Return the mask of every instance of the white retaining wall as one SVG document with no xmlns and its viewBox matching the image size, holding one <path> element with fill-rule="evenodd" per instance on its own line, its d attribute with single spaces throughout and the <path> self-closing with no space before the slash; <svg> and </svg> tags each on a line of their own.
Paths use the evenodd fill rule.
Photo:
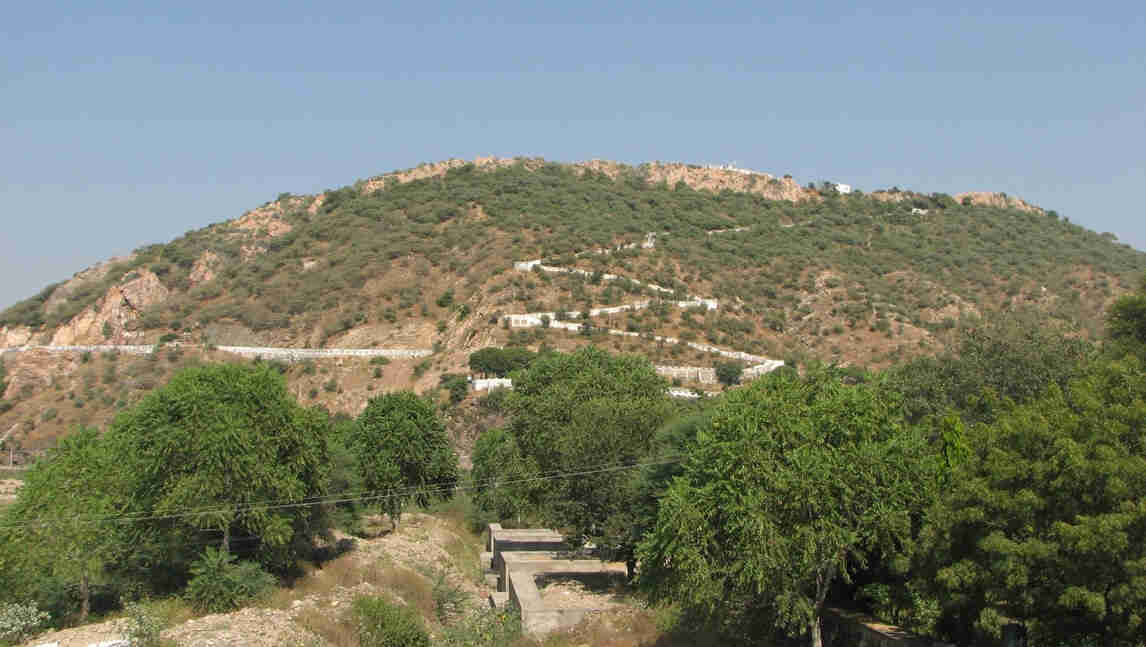
<svg viewBox="0 0 1146 647">
<path fill-rule="evenodd" d="M 267 347 L 217 346 L 217 350 L 245 357 L 258 357 L 288 361 L 299 361 L 309 359 L 353 357 L 383 357 L 401 359 L 426 357 L 433 354 L 432 349 L 390 349 L 382 348 L 348 349 L 331 348 L 315 349 Z M 113 345 L 67 346 L 36 345 L 5 348 L 0 349 L 0 353 L 37 351 L 58 352 L 89 352 L 93 353 L 114 352 L 141 355 L 151 354 L 157 347 L 153 345 Z M 186 347 L 201 348 L 197 345 L 191 346 L 174 343 L 165 346 L 173 348 Z"/>
<path fill-rule="evenodd" d="M 480 378 L 476 379 L 472 379 L 471 383 L 474 391 L 483 391 L 492 390 L 496 388 L 501 388 L 512 389 L 513 385 L 512 380 L 508 378 Z"/>
<path fill-rule="evenodd" d="M 678 366 L 655 366 L 655 369 L 658 374 L 669 379 L 677 379 L 704 384 L 715 384 L 717 380 L 714 368 L 704 367 Z"/>
</svg>

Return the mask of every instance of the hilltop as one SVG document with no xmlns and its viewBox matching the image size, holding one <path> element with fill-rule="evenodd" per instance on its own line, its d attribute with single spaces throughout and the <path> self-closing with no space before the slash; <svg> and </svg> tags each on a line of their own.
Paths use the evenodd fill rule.
<svg viewBox="0 0 1146 647">
<path fill-rule="evenodd" d="M 1020 308 L 1087 338 L 1099 335 L 1104 309 L 1146 269 L 1146 255 L 1020 199 L 996 193 L 926 194 L 898 190 L 841 194 L 832 184 L 802 186 L 792 179 L 748 170 L 656 162 L 633 167 L 607 161 L 561 164 L 535 159 L 480 158 L 471 162 L 451 160 L 381 175 L 316 195 L 283 194 L 245 214 L 99 264 L 0 313 L 0 349 L 27 346 L 170 345 L 154 354 L 7 352 L 0 433 L 35 448 L 75 423 L 100 424 L 189 360 L 232 358 L 220 346 L 417 350 L 427 356 L 317 358 L 287 368 L 293 391 L 304 401 L 355 414 L 376 391 L 411 386 L 423 391 L 436 387 L 442 373 L 465 373 L 468 355 L 481 347 L 515 345 L 568 349 L 589 343 L 645 354 L 659 364 L 710 369 L 714 362 L 736 359 L 749 366 L 811 359 L 880 367 L 941 350 L 956 325 Z M 692 387 L 699 374 L 685 370 L 672 375 Z"/>
</svg>

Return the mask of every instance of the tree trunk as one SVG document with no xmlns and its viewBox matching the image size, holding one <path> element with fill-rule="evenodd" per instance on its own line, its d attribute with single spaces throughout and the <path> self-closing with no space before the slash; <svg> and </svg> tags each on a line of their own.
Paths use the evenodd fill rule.
<svg viewBox="0 0 1146 647">
<path fill-rule="evenodd" d="M 223 530 L 222 551 L 225 553 L 229 554 L 230 552 L 229 548 L 230 544 L 230 524 L 228 523 L 224 526 Z"/>
<path fill-rule="evenodd" d="M 822 638 L 820 618 L 818 611 L 814 615 L 810 625 L 811 641 L 812 647 L 822 647 Z"/>
<path fill-rule="evenodd" d="M 86 572 L 81 575 L 80 584 L 81 607 L 80 616 L 80 623 L 86 621 L 90 611 L 90 594 L 89 579 Z"/>
</svg>

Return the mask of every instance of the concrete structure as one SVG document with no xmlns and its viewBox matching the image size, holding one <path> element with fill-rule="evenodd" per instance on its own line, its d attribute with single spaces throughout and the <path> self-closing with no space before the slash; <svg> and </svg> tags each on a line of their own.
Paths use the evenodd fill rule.
<svg viewBox="0 0 1146 647">
<path fill-rule="evenodd" d="M 478 378 L 471 380 L 471 384 L 474 391 L 487 391 L 499 388 L 512 389 L 513 387 L 512 380 L 508 378 Z"/>
<path fill-rule="evenodd" d="M 567 553 L 568 547 L 560 533 L 545 529 L 506 530 L 496 523 L 488 526 L 488 551 L 483 554 L 483 559 L 489 559 L 487 577 L 496 577 L 497 592 L 490 595 L 490 605 L 499 608 L 511 603 L 520 609 L 523 629 L 526 633 L 537 635 L 574 626 L 591 614 L 601 610 L 599 606 L 571 607 L 548 604 L 537 585 L 538 577 L 612 575 L 623 578 L 626 574 L 625 565 L 620 563 L 606 563 L 596 559 L 570 559 Z"/>
<path fill-rule="evenodd" d="M 714 368 L 708 367 L 678 366 L 663 366 L 659 365 L 654 367 L 657 374 L 670 380 L 677 379 L 687 382 L 694 382 L 702 384 L 716 384 L 717 380 Z"/>
<path fill-rule="evenodd" d="M 395 359 L 406 359 L 426 357 L 433 354 L 432 349 L 398 349 L 374 348 L 356 349 L 322 348 L 317 349 L 297 348 L 230 346 L 217 346 L 214 350 L 252 358 L 276 359 L 291 362 L 309 359 L 359 357 L 383 357 Z M 64 353 L 96 353 L 113 352 L 125 354 L 146 355 L 156 351 L 157 345 L 94 345 L 90 346 L 38 345 L 29 345 L 16 347 L 0 348 L 0 355 L 11 352 L 42 351 Z M 202 346 L 171 343 L 160 348 L 202 348 Z"/>
</svg>

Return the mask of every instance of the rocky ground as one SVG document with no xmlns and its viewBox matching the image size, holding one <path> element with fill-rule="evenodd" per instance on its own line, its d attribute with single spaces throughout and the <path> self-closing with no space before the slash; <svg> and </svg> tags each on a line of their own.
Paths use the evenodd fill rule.
<svg viewBox="0 0 1146 647">
<path fill-rule="evenodd" d="M 308 573 L 290 588 L 282 588 L 253 606 L 230 613 L 199 616 L 165 629 L 162 636 L 180 647 L 320 647 L 331 644 L 320 635 L 325 628 L 328 633 L 359 595 L 385 595 L 400 603 L 414 606 L 424 615 L 434 615 L 433 587 L 438 580 L 462 593 L 463 604 L 473 607 L 484 605 L 490 591 L 480 583 L 479 540 L 461 529 L 458 524 L 425 514 L 405 514 L 397 530 L 389 531 L 389 524 L 375 518 L 368 530 L 383 530 L 387 532 L 367 540 L 335 535 L 344 547 L 354 544 L 350 550 Z M 24 647 L 58 643 L 58 647 L 83 647 L 123 638 L 123 620 L 111 620 L 43 634 L 25 643 Z"/>
</svg>

